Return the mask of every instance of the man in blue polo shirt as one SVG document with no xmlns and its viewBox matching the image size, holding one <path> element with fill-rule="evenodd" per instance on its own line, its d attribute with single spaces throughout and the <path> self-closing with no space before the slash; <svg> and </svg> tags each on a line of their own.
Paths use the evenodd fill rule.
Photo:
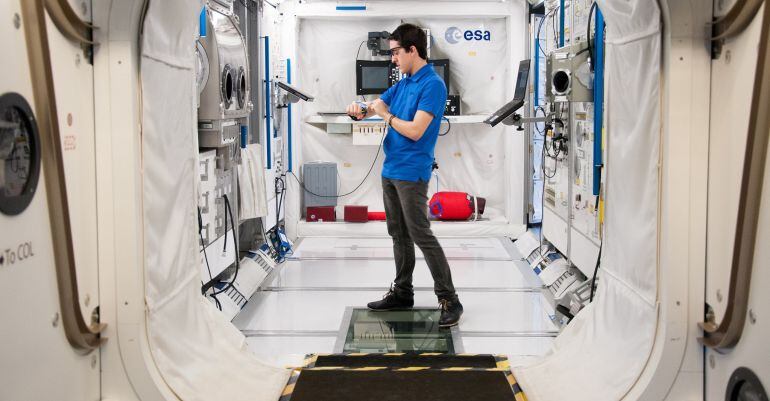
<svg viewBox="0 0 770 401">
<path fill-rule="evenodd" d="M 394 284 L 382 300 L 369 303 L 368 307 L 374 311 L 411 308 L 414 303 L 412 276 L 415 265 L 415 243 L 422 250 L 434 281 L 434 289 L 441 307 L 440 327 L 456 326 L 463 311 L 454 287 L 449 266 L 444 252 L 431 230 L 428 218 L 427 192 L 434 159 L 434 150 L 447 97 L 447 90 L 443 81 L 427 61 L 427 38 L 423 29 L 411 24 L 402 24 L 389 37 L 392 61 L 407 76 L 390 88 L 378 99 L 368 104 L 365 114 L 357 102 L 348 106 L 348 114 L 360 119 L 374 113 L 390 125 L 384 141 L 385 159 L 382 172 L 383 195 L 388 231 L 393 240 L 396 269 Z"/>
</svg>

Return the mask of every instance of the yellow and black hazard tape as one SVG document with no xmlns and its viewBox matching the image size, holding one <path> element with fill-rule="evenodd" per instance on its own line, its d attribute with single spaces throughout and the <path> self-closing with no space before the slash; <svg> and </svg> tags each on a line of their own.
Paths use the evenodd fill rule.
<svg viewBox="0 0 770 401">
<path fill-rule="evenodd" d="M 290 401 L 297 381 L 299 378 L 301 372 L 300 369 L 294 369 L 278 401 Z"/>
<path fill-rule="evenodd" d="M 344 354 L 308 354 L 303 362 L 303 367 L 294 368 L 281 396 L 279 401 L 290 401 L 295 385 L 300 375 L 302 370 L 317 371 L 357 371 L 361 372 L 376 371 L 409 372 L 434 371 L 460 372 L 473 371 L 499 371 L 504 373 L 514 395 L 515 401 L 527 401 L 525 394 L 513 375 L 510 368 L 510 364 L 506 356 L 502 355 L 495 355 L 496 368 L 477 368 L 460 366 L 439 368 L 427 366 L 395 367 L 388 367 L 376 366 L 352 368 L 341 366 L 315 367 L 315 365 L 319 356 L 340 355 L 356 357 L 355 356 L 381 355 L 394 357 L 408 355 L 430 356 L 449 355 L 444 353 L 419 353 L 415 354 L 399 353 L 388 353 L 384 354 L 370 353 L 346 353 Z M 461 354 L 450 354 L 453 356 L 475 356 L 483 354 L 474 354 L 465 353 Z"/>
<path fill-rule="evenodd" d="M 444 355 L 454 357 L 473 357 L 487 354 L 464 353 L 456 354 L 451 354 L 436 352 L 408 353 L 404 352 L 380 353 L 370 353 L 352 352 L 350 353 L 322 354 L 312 354 L 306 355 L 303 365 L 303 368 L 314 368 L 318 358 L 322 356 L 335 356 L 358 357 L 373 356 L 371 355 L 382 356 L 390 356 L 394 357 L 407 356 L 424 356 L 428 357 L 433 356 L 440 356 Z M 509 364 L 506 355 L 493 355 L 498 368 L 503 369 L 509 368 Z"/>
<path fill-rule="evenodd" d="M 524 393 L 522 389 L 516 380 L 513 374 L 509 368 L 505 374 L 509 384 L 512 390 L 516 401 L 527 401 L 527 398 Z"/>
<path fill-rule="evenodd" d="M 379 370 L 402 371 L 424 371 L 428 370 L 439 371 L 497 371 L 510 372 L 510 365 L 506 355 L 493 355 L 497 366 L 494 368 L 479 368 L 462 366 L 448 367 L 415 366 L 405 367 L 386 367 L 380 366 L 358 367 L 354 368 L 343 366 L 336 366 L 316 367 L 315 365 L 319 356 L 334 356 L 363 357 L 372 355 L 397 357 L 402 356 L 423 356 L 427 357 L 444 355 L 454 357 L 472 357 L 486 354 L 474 354 L 470 353 L 450 354 L 433 352 L 415 353 L 396 352 L 392 353 L 351 353 L 329 354 L 310 354 L 305 357 L 302 370 L 333 370 L 356 371 L 374 371 Z"/>
<path fill-rule="evenodd" d="M 446 371 L 450 372 L 471 371 L 489 371 L 506 372 L 510 369 L 504 368 L 483 368 L 459 366 L 453 367 L 442 367 L 420 366 L 400 367 L 378 366 L 357 367 L 331 366 L 326 366 L 322 367 L 303 368 L 302 371 L 382 371 L 405 372 L 432 371 Z"/>
</svg>

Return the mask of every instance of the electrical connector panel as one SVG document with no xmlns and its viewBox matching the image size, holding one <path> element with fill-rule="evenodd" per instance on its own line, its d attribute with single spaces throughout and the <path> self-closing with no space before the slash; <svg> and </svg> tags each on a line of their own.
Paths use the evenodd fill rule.
<svg viewBox="0 0 770 401">
<path fill-rule="evenodd" d="M 216 176 L 216 152 L 213 150 L 199 153 L 199 168 L 200 190 L 199 209 L 200 207 L 202 225 L 201 230 L 201 234 L 203 238 L 203 246 L 207 245 L 216 238 L 215 233 L 215 227 L 216 205 L 215 205 L 217 181 Z"/>
<path fill-rule="evenodd" d="M 388 128 L 387 124 L 383 123 L 361 123 L 357 124 L 354 124 L 352 130 L 353 145 L 359 145 L 378 146 L 383 140 L 384 135 L 386 135 Z"/>
<path fill-rule="evenodd" d="M 572 200 L 571 204 L 572 212 L 572 228 L 584 235 L 598 246 L 600 239 L 599 212 L 599 197 L 593 195 L 594 177 L 594 136 L 593 103 L 576 103 L 572 105 L 574 126 L 572 133 L 572 146 L 574 153 L 571 163 L 572 167 Z"/>
</svg>

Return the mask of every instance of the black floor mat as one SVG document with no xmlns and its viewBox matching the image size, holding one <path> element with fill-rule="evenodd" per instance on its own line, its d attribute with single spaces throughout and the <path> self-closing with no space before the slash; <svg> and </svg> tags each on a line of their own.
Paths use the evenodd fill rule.
<svg viewBox="0 0 770 401">
<path fill-rule="evenodd" d="M 438 355 L 406 354 L 396 356 L 380 354 L 373 354 L 353 356 L 349 355 L 333 355 L 319 356 L 313 366 L 316 367 L 344 367 L 348 368 L 371 367 L 393 367 L 397 368 L 406 367 L 426 367 L 437 368 L 460 367 L 483 368 L 497 368 L 497 362 L 494 356 L 490 355 Z"/>
<path fill-rule="evenodd" d="M 290 401 L 459 401 L 510 401 L 516 399 L 504 372 L 498 371 L 445 371 L 433 370 L 406 372 L 389 370 L 373 371 L 328 370 L 302 370 L 290 397 Z"/>
</svg>

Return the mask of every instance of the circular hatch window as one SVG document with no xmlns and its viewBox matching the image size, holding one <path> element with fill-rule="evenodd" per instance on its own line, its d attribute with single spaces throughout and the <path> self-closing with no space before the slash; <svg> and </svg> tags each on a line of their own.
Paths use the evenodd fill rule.
<svg viewBox="0 0 770 401">
<path fill-rule="evenodd" d="M 37 187 L 40 170 L 40 139 L 35 119 L 29 105 L 21 95 L 14 93 L 7 93 L 0 96 L 0 212 L 7 215 L 17 215 L 23 212 L 31 202 Z"/>
</svg>

